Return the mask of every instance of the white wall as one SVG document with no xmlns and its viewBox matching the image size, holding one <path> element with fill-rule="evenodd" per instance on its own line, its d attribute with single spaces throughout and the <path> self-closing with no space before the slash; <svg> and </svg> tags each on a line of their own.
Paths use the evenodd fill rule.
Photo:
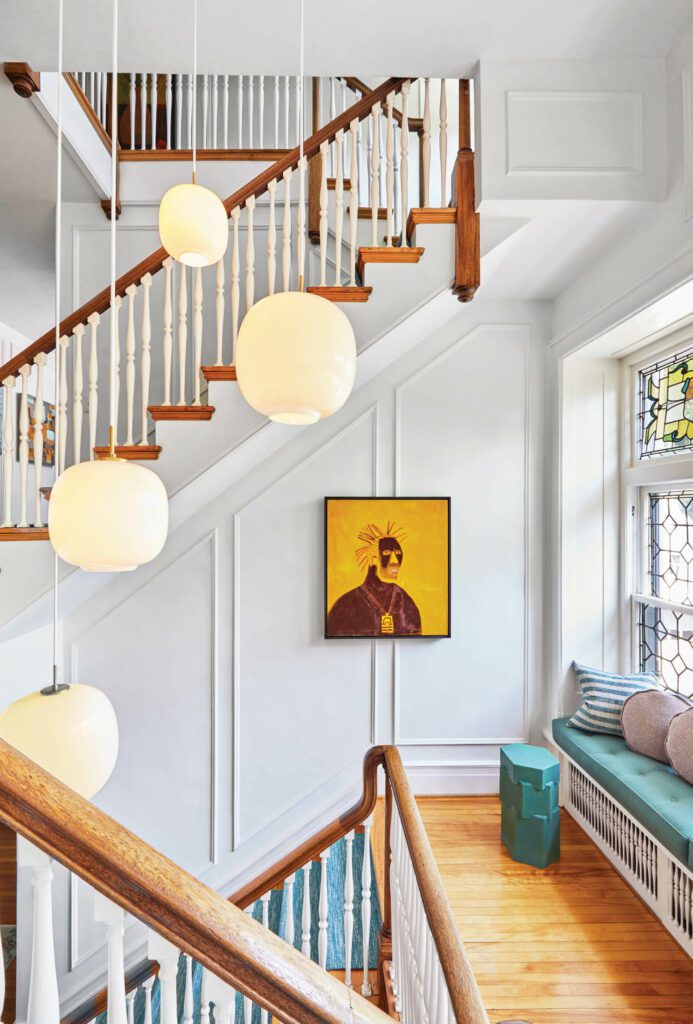
<svg viewBox="0 0 693 1024">
<path fill-rule="evenodd" d="M 283 842 L 294 842 L 344 806 L 360 788 L 360 763 L 366 749 L 375 742 L 397 742 L 419 792 L 488 792 L 497 790 L 499 745 L 532 737 L 540 727 L 541 438 L 544 352 L 540 311 L 528 305 L 486 307 L 471 305 L 357 391 L 339 415 L 303 432 L 177 530 L 156 562 L 111 583 L 65 621 L 66 658 L 74 679 L 104 688 L 117 708 L 123 744 L 117 771 L 97 801 L 137 833 L 218 888 L 225 891 L 275 858 Z M 323 640 L 323 497 L 327 495 L 439 494 L 452 497 L 452 639 L 401 642 Z M 89 923 L 89 895 L 61 880 L 59 920 L 79 920 L 73 966 L 63 963 L 65 991 L 75 1002 L 95 967 L 99 936 Z M 137 955 L 137 930 L 130 934 L 130 955 Z"/>
</svg>

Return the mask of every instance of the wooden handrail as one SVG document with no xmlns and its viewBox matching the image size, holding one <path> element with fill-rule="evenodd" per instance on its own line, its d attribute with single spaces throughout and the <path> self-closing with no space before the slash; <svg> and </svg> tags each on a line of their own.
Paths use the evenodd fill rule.
<svg viewBox="0 0 693 1024">
<path fill-rule="evenodd" d="M 360 92 L 363 96 L 370 91 L 368 85 L 359 79 L 353 76 L 344 76 L 344 80 L 349 88 L 355 92 Z M 408 124 L 410 132 L 420 135 L 423 133 L 423 118 L 408 117 Z M 393 108 L 393 117 L 396 123 L 401 127 L 403 118 L 401 112 Z M 412 82 L 416 79 L 410 79 Z"/>
<path fill-rule="evenodd" d="M 397 747 L 387 747 L 384 754 L 385 768 L 404 833 L 422 902 L 444 975 L 457 1024 L 488 1024 L 488 1018 L 447 899 L 438 867 L 432 853 L 426 832 Z"/>
<path fill-rule="evenodd" d="M 303 149 L 305 158 L 309 159 L 319 153 L 322 142 L 332 142 L 338 131 L 349 126 L 352 120 L 362 120 L 368 115 L 375 104 L 382 103 L 390 92 L 399 92 L 405 82 L 412 79 L 390 78 L 309 137 L 305 142 Z M 300 147 L 295 147 L 224 201 L 224 206 L 228 216 L 236 208 L 243 209 L 251 195 L 257 197 L 266 192 L 270 183 L 281 179 L 284 171 L 297 168 L 300 158 Z M 10 376 L 14 376 L 23 365 L 32 363 L 37 354 L 54 351 L 57 330 L 53 327 L 41 337 L 0 367 L 0 382 Z M 169 254 L 162 246 L 116 280 L 115 295 L 123 297 L 131 284 L 138 284 L 145 274 L 153 275 L 160 271 Z M 59 334 L 70 336 L 78 325 L 86 322 L 88 316 L 95 312 L 101 314 L 110 306 L 110 287 L 106 287 L 60 323 Z"/>
<path fill-rule="evenodd" d="M 0 819 L 40 849 L 64 865 L 97 890 L 196 959 L 225 982 L 257 1002 L 286 1024 L 385 1024 L 386 1015 L 208 887 L 162 855 L 0 739 Z"/>
</svg>

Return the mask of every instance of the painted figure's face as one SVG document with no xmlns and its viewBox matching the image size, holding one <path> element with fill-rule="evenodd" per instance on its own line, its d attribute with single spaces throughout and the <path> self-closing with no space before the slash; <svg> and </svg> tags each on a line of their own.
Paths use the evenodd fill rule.
<svg viewBox="0 0 693 1024">
<path fill-rule="evenodd" d="M 403 552 L 400 543 L 391 537 L 384 537 L 379 539 L 379 574 L 381 579 L 387 582 L 394 582 L 397 580 L 403 558 Z"/>
</svg>

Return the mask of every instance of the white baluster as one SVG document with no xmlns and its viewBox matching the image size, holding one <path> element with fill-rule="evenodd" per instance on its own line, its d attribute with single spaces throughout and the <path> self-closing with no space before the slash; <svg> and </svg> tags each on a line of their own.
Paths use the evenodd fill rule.
<svg viewBox="0 0 693 1024">
<path fill-rule="evenodd" d="M 371 910 L 371 868 L 370 835 L 372 819 L 367 819 L 364 823 L 364 834 L 363 857 L 361 884 L 362 942 L 363 940 L 363 982 L 361 990 L 363 996 L 370 996 L 372 992 L 369 977 L 369 957 Z"/>
<path fill-rule="evenodd" d="M 163 319 L 163 352 L 164 386 L 163 405 L 167 406 L 171 405 L 172 352 L 172 335 L 173 317 L 172 294 L 172 277 L 174 262 L 173 258 L 169 257 L 163 263 L 165 273 Z"/>
<path fill-rule="evenodd" d="M 152 1017 L 152 989 L 154 982 L 154 978 L 152 977 L 143 981 L 143 986 L 145 999 L 144 1012 L 144 1020 L 143 1024 L 153 1024 Z"/>
<path fill-rule="evenodd" d="M 90 315 L 87 321 L 90 326 L 90 350 L 88 370 L 88 413 L 89 435 L 89 457 L 92 461 L 95 457 L 94 450 L 96 442 L 96 436 L 98 416 L 98 364 L 97 331 L 100 320 L 99 314 L 95 312 Z"/>
<path fill-rule="evenodd" d="M 127 1016 L 124 969 L 124 950 L 123 946 L 125 911 L 99 893 L 94 893 L 94 920 L 106 924 L 107 962 L 107 1016 L 108 1024 L 128 1024 Z"/>
<path fill-rule="evenodd" d="M 321 866 L 318 911 L 318 962 L 323 969 L 327 969 L 327 962 L 329 911 L 327 880 L 327 866 L 329 855 L 329 850 L 320 853 Z"/>
<path fill-rule="evenodd" d="M 235 354 L 239 325 L 240 289 L 240 266 L 239 243 L 239 227 L 240 207 L 235 207 L 231 212 L 231 217 L 233 230 L 231 266 L 231 307 L 232 329 L 232 363 L 235 358 Z"/>
<path fill-rule="evenodd" d="M 126 1002 L 127 1024 L 135 1024 L 135 1002 L 137 989 L 135 989 L 126 994 Z"/>
<path fill-rule="evenodd" d="M 78 464 L 81 460 L 81 447 L 83 420 L 83 375 L 82 352 L 82 340 L 85 329 L 85 324 L 78 324 L 74 331 L 73 364 L 73 463 Z"/>
<path fill-rule="evenodd" d="M 254 229 L 253 225 L 254 219 L 255 197 L 251 195 L 247 200 L 246 205 L 248 220 L 246 250 L 246 313 L 251 309 L 254 302 L 254 264 L 255 260 L 254 243 Z"/>
<path fill-rule="evenodd" d="M 151 139 L 150 146 L 151 150 L 156 150 L 157 124 L 157 111 L 158 89 L 158 75 L 154 72 L 151 76 L 150 108 L 151 120 Z"/>
<path fill-rule="evenodd" d="M 249 74 L 248 79 L 248 138 L 249 148 L 252 149 L 254 142 L 254 117 L 255 113 L 254 106 L 254 76 Z"/>
<path fill-rule="evenodd" d="M 179 272 L 178 329 L 178 351 L 179 373 L 179 406 L 185 406 L 186 402 L 185 387 L 187 348 L 187 280 L 186 267 L 181 264 Z"/>
<path fill-rule="evenodd" d="M 358 152 L 359 124 L 356 119 L 351 122 L 350 128 L 351 136 L 350 196 L 349 218 L 350 234 L 350 283 L 351 287 L 356 287 L 357 243 L 358 213 L 359 201 L 359 167 Z"/>
<path fill-rule="evenodd" d="M 141 445 L 147 445 L 148 436 L 148 412 L 151 365 L 151 327 L 150 304 L 150 290 L 152 282 L 152 275 L 148 273 L 142 277 L 141 282 L 143 293 L 141 341 L 142 339 L 141 366 Z"/>
<path fill-rule="evenodd" d="M 90 105 L 95 109 L 95 72 L 88 72 L 89 86 L 89 93 L 88 91 Z"/>
<path fill-rule="evenodd" d="M 282 240 L 282 276 L 283 290 L 287 292 L 290 288 L 291 264 L 291 182 L 293 171 L 289 167 L 283 174 L 285 192 L 284 201 L 283 233 Z"/>
<path fill-rule="evenodd" d="M 185 984 L 184 997 L 183 1024 L 193 1024 L 194 1002 L 193 981 L 192 958 L 188 953 L 184 954 L 185 968 Z"/>
<path fill-rule="evenodd" d="M 431 152 L 431 123 L 430 100 L 430 80 L 426 77 L 425 82 L 422 144 L 422 171 L 423 175 L 422 184 L 422 189 L 423 207 L 429 207 L 429 187 Z"/>
<path fill-rule="evenodd" d="M 385 208 L 386 198 L 385 167 L 385 147 L 383 137 L 383 118 L 379 116 L 378 123 L 378 151 L 379 155 L 378 174 L 379 196 L 379 205 Z"/>
<path fill-rule="evenodd" d="M 237 111 L 238 133 L 238 149 L 243 149 L 243 98 L 244 80 L 242 75 L 239 75 L 237 79 Z"/>
<path fill-rule="evenodd" d="M 399 130 L 395 124 L 393 132 L 394 154 L 394 165 L 393 169 L 394 177 L 394 194 L 393 198 L 394 210 L 394 236 L 399 238 L 401 243 L 402 228 L 401 221 L 401 213 L 402 199 L 400 175 L 400 148 L 398 140 Z"/>
<path fill-rule="evenodd" d="M 285 148 L 289 149 L 289 120 L 290 98 L 290 77 L 285 75 L 284 80 L 284 136 Z"/>
<path fill-rule="evenodd" d="M 294 896 L 295 874 L 291 874 L 285 881 L 285 899 L 286 907 L 285 930 L 285 941 L 293 947 L 295 942 Z"/>
<path fill-rule="evenodd" d="M 4 412 L 3 419 L 2 452 L 3 500 L 3 506 L 2 527 L 8 527 L 13 525 L 12 514 L 12 494 L 14 435 L 14 411 L 12 390 L 17 380 L 14 376 L 9 376 L 2 381 L 3 391 L 3 404 Z"/>
<path fill-rule="evenodd" d="M 394 123 L 393 114 L 394 92 L 388 94 L 386 102 L 387 116 L 386 153 L 386 189 L 385 194 L 386 204 L 386 230 L 387 234 L 386 245 L 391 247 L 393 243 L 394 225 L 393 211 L 394 205 Z"/>
<path fill-rule="evenodd" d="M 297 262 L 298 266 L 299 282 L 304 281 L 305 271 L 305 256 L 306 234 L 305 230 L 306 220 L 305 197 L 305 176 L 307 164 L 305 155 L 302 161 L 299 161 L 299 197 L 297 217 Z"/>
<path fill-rule="evenodd" d="M 268 294 L 273 295 L 275 291 L 276 269 L 276 231 L 275 200 L 277 181 L 274 180 L 268 183 L 268 190 L 270 198 L 267 251 L 268 271 Z"/>
<path fill-rule="evenodd" d="M 159 962 L 160 1002 L 160 1024 L 178 1024 L 177 1007 L 177 995 L 176 991 L 179 950 L 166 939 L 149 929 L 148 934 L 148 958 Z"/>
<path fill-rule="evenodd" d="M 101 94 L 102 98 L 101 107 L 101 121 L 104 126 L 108 127 L 108 75 L 106 72 L 102 72 L 102 87 Z"/>
<path fill-rule="evenodd" d="M 193 129 L 193 119 L 192 115 L 193 111 L 193 101 L 194 83 L 192 73 L 187 76 L 187 125 L 188 149 L 192 149 L 193 145 L 192 133 Z"/>
<path fill-rule="evenodd" d="M 274 78 L 274 119 L 275 123 L 274 136 L 274 145 L 275 149 L 279 149 L 279 76 L 275 75 Z"/>
<path fill-rule="evenodd" d="M 202 968 L 201 985 L 201 999 L 200 1020 L 201 1024 L 209 1024 L 210 1016 L 210 1004 L 211 1000 L 210 987 L 210 973 L 206 968 Z"/>
<path fill-rule="evenodd" d="M 335 146 L 336 150 L 335 175 L 335 275 L 335 285 L 341 286 L 342 238 L 343 232 L 343 194 L 344 190 L 343 173 L 343 157 L 344 133 L 341 128 L 336 134 Z"/>
<path fill-rule="evenodd" d="M 25 364 L 18 370 L 22 380 L 22 391 L 21 395 L 18 428 L 19 438 L 18 452 L 19 456 L 19 476 L 20 506 L 18 526 L 23 528 L 28 526 L 27 513 L 27 490 L 29 455 L 29 427 L 28 396 L 28 381 L 32 370 L 31 365 Z M 11 406 L 6 406 L 9 413 L 13 411 Z"/>
<path fill-rule="evenodd" d="M 122 300 L 121 296 L 115 295 L 115 324 L 114 351 L 114 408 L 113 413 L 114 443 L 118 445 L 119 429 L 120 379 L 121 354 L 120 345 L 120 312 L 122 304 Z"/>
<path fill-rule="evenodd" d="M 269 910 L 271 895 L 271 890 L 261 896 L 262 912 L 262 923 L 265 928 L 269 930 Z M 269 1024 L 269 1012 L 263 1007 L 261 1007 L 260 1016 L 261 1024 Z"/>
<path fill-rule="evenodd" d="M 409 171 L 408 164 L 409 142 L 408 111 L 408 99 L 410 88 L 410 82 L 406 81 L 402 87 L 402 113 L 401 134 L 400 138 L 401 144 L 401 222 L 402 226 L 400 244 L 404 247 L 408 246 L 407 229 L 407 224 L 409 208 L 408 191 L 408 183 Z"/>
<path fill-rule="evenodd" d="M 203 296 L 201 267 L 195 267 L 194 272 L 193 313 L 193 325 L 194 359 L 193 372 L 194 390 L 193 405 L 201 405 L 200 381 L 201 373 L 203 326 Z"/>
<path fill-rule="evenodd" d="M 208 149 L 208 119 L 209 97 L 209 75 L 202 75 L 202 149 Z"/>
<path fill-rule="evenodd" d="M 229 111 L 229 76 L 225 74 L 222 76 L 223 84 L 223 148 L 228 150 L 228 133 Z"/>
<path fill-rule="evenodd" d="M 130 124 L 130 150 L 135 149 L 136 117 L 136 90 L 135 86 L 136 80 L 136 75 L 130 72 L 129 79 L 129 102 Z"/>
<path fill-rule="evenodd" d="M 219 366 L 223 365 L 223 333 L 225 301 L 224 293 L 225 275 L 224 261 L 222 257 L 217 263 L 216 268 L 216 303 L 215 307 L 216 317 L 216 365 Z"/>
<path fill-rule="evenodd" d="M 371 246 L 377 246 L 378 240 L 379 183 L 378 179 L 379 169 L 379 153 L 378 138 L 379 132 L 378 128 L 380 116 L 380 105 L 376 104 L 372 107 L 371 118 L 371 161 L 370 168 L 371 172 L 370 187 L 371 221 L 372 228 L 371 233 Z"/>
<path fill-rule="evenodd" d="M 99 120 L 102 120 L 101 113 L 101 100 L 102 76 L 100 72 L 92 73 L 95 80 L 95 98 L 92 104 Z"/>
<path fill-rule="evenodd" d="M 264 76 L 260 74 L 259 79 L 259 137 L 258 148 L 264 148 L 264 80 Z"/>
<path fill-rule="evenodd" d="M 211 99 L 211 148 L 217 150 L 218 134 L 218 75 L 215 74 L 211 76 L 211 88 L 212 92 Z"/>
<path fill-rule="evenodd" d="M 23 839 L 18 838 L 18 864 L 32 868 L 33 907 L 32 942 L 27 1019 L 27 1024 L 60 1024 L 60 1007 L 54 945 L 52 895 L 52 882 L 53 874 L 50 858 Z"/>
<path fill-rule="evenodd" d="M 447 119 L 447 109 L 446 86 L 445 79 L 441 79 L 441 89 L 439 115 L 439 140 L 440 156 L 441 178 L 441 195 L 440 206 L 444 208 L 447 204 L 447 130 L 448 126 Z"/>
<path fill-rule="evenodd" d="M 175 75 L 176 119 L 175 149 L 179 149 L 183 148 L 182 124 L 183 102 L 183 74 L 179 74 Z"/>
<path fill-rule="evenodd" d="M 126 289 L 126 295 L 128 299 L 128 316 L 126 334 L 126 438 L 125 442 L 126 446 L 134 445 L 133 435 L 134 427 L 135 365 L 136 343 L 135 338 L 134 315 L 134 301 L 137 290 L 137 286 L 133 284 Z"/>
<path fill-rule="evenodd" d="M 329 120 L 331 121 L 335 119 L 336 115 L 335 92 L 335 80 L 333 76 L 329 78 L 330 85 L 329 108 Z M 331 176 L 334 177 L 335 171 L 335 159 L 334 150 L 332 150 L 330 156 L 330 164 Z"/>
<path fill-rule="evenodd" d="M 67 375 L 67 353 L 69 346 L 69 336 L 62 335 L 59 340 L 60 378 L 60 386 L 57 398 L 56 423 L 58 443 L 58 449 L 54 452 L 57 476 L 64 471 L 67 439 L 67 410 L 68 398 Z"/>
<path fill-rule="evenodd" d="M 302 911 L 302 942 L 301 949 L 302 953 L 310 959 L 311 955 L 311 917 L 310 894 L 310 880 L 311 864 L 310 862 L 303 867 L 303 888 Z"/>
<path fill-rule="evenodd" d="M 248 996 L 244 996 L 243 1000 L 244 1024 L 252 1024 L 252 1009 L 253 1005 L 252 1001 Z M 246 909 L 246 913 L 249 917 L 253 918 L 254 905 L 252 905 Z"/>
<path fill-rule="evenodd" d="M 352 954 L 354 915 L 354 891 L 353 868 L 353 854 L 354 832 L 353 830 L 345 837 L 345 855 L 346 853 L 344 896 L 344 931 L 345 953 L 345 984 L 351 988 Z"/>
<path fill-rule="evenodd" d="M 36 367 L 36 391 L 34 407 L 33 428 L 34 495 L 35 502 L 34 521 L 34 527 L 42 527 L 41 498 L 40 492 L 42 471 L 44 440 L 44 433 L 43 370 L 48 358 L 45 353 L 39 353 L 35 358 L 34 363 Z"/>
<path fill-rule="evenodd" d="M 303 96 L 302 83 L 300 76 L 295 76 L 295 131 L 296 145 L 299 145 L 300 127 L 300 113 Z"/>
<path fill-rule="evenodd" d="M 327 184 L 328 170 L 328 142 L 323 142 L 320 147 L 321 163 L 320 213 L 319 220 L 320 255 L 320 287 L 326 287 L 327 234 L 328 219 L 327 215 L 328 199 L 328 188 Z"/>
<path fill-rule="evenodd" d="M 170 151 L 173 147 L 172 142 L 172 109 L 173 101 L 172 78 L 172 74 L 166 74 L 165 86 L 166 106 L 166 149 Z"/>
<path fill-rule="evenodd" d="M 215 1024 L 234 1024 L 236 996 L 234 989 L 210 972 L 208 980 L 206 993 L 207 1005 L 207 1017 L 202 1016 L 201 1021 L 209 1020 L 209 1001 L 214 1002 L 214 1014 Z"/>
</svg>

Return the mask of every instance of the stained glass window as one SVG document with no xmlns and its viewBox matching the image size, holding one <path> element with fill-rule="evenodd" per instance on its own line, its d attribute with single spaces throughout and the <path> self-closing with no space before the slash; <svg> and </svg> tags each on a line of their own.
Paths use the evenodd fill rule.
<svg viewBox="0 0 693 1024">
<path fill-rule="evenodd" d="M 693 450 L 693 348 L 646 367 L 639 372 L 638 446 L 640 458 Z"/>
<path fill-rule="evenodd" d="M 689 696 L 693 695 L 693 608 L 690 615 L 663 608 L 639 604 L 638 628 L 640 661 L 640 670 L 653 673 L 659 677 L 666 688 Z"/>
</svg>

